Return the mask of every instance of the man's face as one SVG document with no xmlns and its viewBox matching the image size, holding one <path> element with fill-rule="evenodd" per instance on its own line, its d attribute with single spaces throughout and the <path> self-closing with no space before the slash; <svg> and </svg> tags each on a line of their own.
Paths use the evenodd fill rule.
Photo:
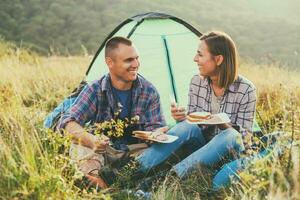
<svg viewBox="0 0 300 200">
<path fill-rule="evenodd" d="M 111 56 L 106 58 L 108 66 L 109 66 L 110 74 L 119 80 L 127 83 L 136 80 L 137 76 L 138 69 L 140 64 L 138 58 L 139 58 L 137 53 L 134 47 L 132 46 L 128 46 L 123 44 L 119 44 L 118 48 L 113 51 L 111 55 Z"/>
</svg>

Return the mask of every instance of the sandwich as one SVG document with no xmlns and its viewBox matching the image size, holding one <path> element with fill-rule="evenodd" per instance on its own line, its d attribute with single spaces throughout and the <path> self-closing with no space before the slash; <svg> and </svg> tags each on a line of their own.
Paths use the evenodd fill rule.
<svg viewBox="0 0 300 200">
<path fill-rule="evenodd" d="M 168 138 L 166 134 L 161 132 L 157 132 L 145 131 L 133 131 L 133 136 L 141 139 L 147 140 L 151 140 L 155 141 L 156 140 L 160 141 L 164 141 L 168 140 Z"/>
<path fill-rule="evenodd" d="M 195 113 L 191 113 L 187 116 L 187 120 L 191 122 L 202 122 L 208 120 L 212 118 L 212 114 L 208 112 L 193 112 Z"/>
</svg>

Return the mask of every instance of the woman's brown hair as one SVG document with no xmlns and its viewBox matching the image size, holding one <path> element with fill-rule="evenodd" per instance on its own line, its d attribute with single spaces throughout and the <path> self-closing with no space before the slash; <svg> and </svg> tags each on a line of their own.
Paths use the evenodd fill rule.
<svg viewBox="0 0 300 200">
<path fill-rule="evenodd" d="M 238 69 L 237 50 L 235 44 L 231 38 L 230 36 L 223 32 L 219 32 L 213 31 L 200 36 L 200 40 L 204 41 L 208 47 L 209 52 L 214 56 L 222 55 L 223 59 L 222 63 L 218 66 L 220 71 L 219 76 L 218 84 L 220 87 L 228 89 L 230 85 L 234 82 L 237 77 Z"/>
</svg>

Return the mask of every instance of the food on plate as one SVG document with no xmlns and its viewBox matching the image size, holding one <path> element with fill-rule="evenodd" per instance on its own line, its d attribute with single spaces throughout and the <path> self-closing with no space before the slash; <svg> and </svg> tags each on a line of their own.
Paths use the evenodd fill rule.
<svg viewBox="0 0 300 200">
<path fill-rule="evenodd" d="M 158 132 L 144 131 L 133 131 L 134 137 L 141 138 L 139 139 L 151 140 L 155 140 L 164 141 L 168 140 L 168 138 L 166 134 L 162 132 Z"/>
<path fill-rule="evenodd" d="M 195 113 L 191 113 L 187 116 L 187 120 L 191 121 L 192 122 L 198 122 L 211 119 L 212 118 L 212 114 L 208 112 L 193 112 Z"/>
<path fill-rule="evenodd" d="M 209 114 L 211 113 L 205 112 L 195 112 L 193 113 L 192 113 L 186 117 L 187 122 L 193 124 L 201 124 L 212 125 L 221 124 L 230 123 L 230 120 L 227 114 L 225 113 Z"/>
<path fill-rule="evenodd" d="M 153 139 L 158 139 L 156 140 L 164 141 L 168 140 L 168 138 L 166 134 L 161 132 L 152 132 L 152 135 Z"/>
</svg>

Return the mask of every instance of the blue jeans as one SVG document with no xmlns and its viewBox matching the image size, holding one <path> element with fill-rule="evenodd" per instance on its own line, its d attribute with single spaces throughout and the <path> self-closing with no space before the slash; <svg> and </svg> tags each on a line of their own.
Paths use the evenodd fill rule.
<svg viewBox="0 0 300 200">
<path fill-rule="evenodd" d="M 240 178 L 238 174 L 241 171 L 245 169 L 257 161 L 258 161 L 274 152 L 278 151 L 278 149 L 274 150 L 272 146 L 271 146 L 251 156 L 247 157 L 240 158 L 236 160 L 234 160 L 224 165 L 221 170 L 218 171 L 218 172 L 213 179 L 213 190 L 217 191 L 218 190 L 228 185 L 231 181 L 231 179 L 235 179 L 239 180 Z"/>
<path fill-rule="evenodd" d="M 141 171 L 146 172 L 164 161 L 173 153 L 181 147 L 182 145 L 191 143 L 196 151 L 180 162 L 173 167 L 173 169 L 179 177 L 183 177 L 199 164 L 212 165 L 218 162 L 225 156 L 229 154 L 231 150 L 238 152 L 244 150 L 244 147 L 241 134 L 234 129 L 230 128 L 222 131 L 211 139 L 210 141 L 206 141 L 203 135 L 203 130 L 196 125 L 190 124 L 184 121 L 177 124 L 171 129 L 169 130 L 167 134 L 174 135 L 179 137 L 175 142 L 166 144 L 160 144 L 158 143 L 154 144 L 143 153 L 137 159 L 141 166 Z"/>
</svg>

